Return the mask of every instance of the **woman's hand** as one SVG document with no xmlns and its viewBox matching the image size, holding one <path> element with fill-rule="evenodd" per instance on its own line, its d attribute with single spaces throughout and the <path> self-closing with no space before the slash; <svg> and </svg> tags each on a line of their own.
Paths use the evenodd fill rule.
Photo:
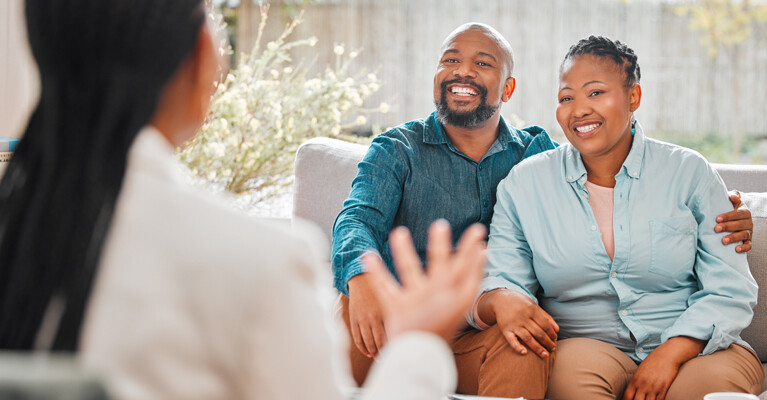
<svg viewBox="0 0 767 400">
<path fill-rule="evenodd" d="M 516 291 L 505 289 L 497 289 L 482 295 L 479 300 L 478 311 L 480 318 L 489 325 L 496 323 L 513 350 L 521 354 L 526 354 L 528 347 L 541 358 L 547 358 L 556 348 L 557 333 L 559 328 L 554 319 L 529 297 Z"/>
<path fill-rule="evenodd" d="M 729 192 L 729 198 L 732 203 L 735 210 L 717 216 L 717 224 L 715 227 L 715 232 L 734 232 L 721 240 L 724 245 L 743 241 L 742 244 L 736 246 L 736 252 L 741 253 L 750 251 L 752 247 L 753 222 L 750 210 L 741 201 L 740 192 L 734 190 Z"/>
<path fill-rule="evenodd" d="M 623 400 L 665 400 L 666 393 L 676 377 L 679 369 L 682 364 L 698 355 L 705 346 L 705 341 L 683 336 L 671 338 L 649 354 L 645 360 L 641 362 L 623 395 Z"/>
</svg>

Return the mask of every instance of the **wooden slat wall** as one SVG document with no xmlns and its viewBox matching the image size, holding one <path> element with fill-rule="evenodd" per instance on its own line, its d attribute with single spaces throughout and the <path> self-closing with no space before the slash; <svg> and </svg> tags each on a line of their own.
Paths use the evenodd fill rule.
<svg viewBox="0 0 767 400">
<path fill-rule="evenodd" d="M 638 54 L 643 76 L 643 103 L 637 115 L 647 130 L 692 133 L 728 133 L 739 129 L 750 135 L 767 137 L 767 27 L 757 26 L 748 42 L 740 46 L 734 64 L 729 52 L 723 52 L 715 59 L 708 57 L 707 50 L 698 43 L 698 33 L 689 31 L 687 19 L 675 15 L 667 3 L 648 0 L 633 0 L 627 4 L 614 0 L 489 0 L 477 1 L 455 0 L 337 0 L 306 8 L 305 20 L 294 37 L 318 36 L 319 44 L 307 52 L 296 54 L 296 58 L 317 59 L 317 67 L 323 67 L 334 60 L 332 49 L 333 43 L 346 43 L 348 48 L 365 48 L 354 65 L 369 71 L 376 70 L 386 85 L 370 102 L 371 106 L 385 100 L 395 106 L 389 114 L 370 117 L 372 121 L 385 127 L 428 115 L 433 109 L 432 82 L 442 40 L 454 28 L 464 22 L 477 21 L 488 23 L 505 35 L 515 49 L 517 90 L 509 105 L 504 106 L 504 115 L 516 114 L 528 124 L 540 124 L 557 136 L 560 131 L 554 116 L 558 66 L 569 46 L 588 34 L 601 34 L 626 41 Z M 257 7 L 243 0 L 238 29 L 240 48 L 250 48 L 258 21 Z M 277 0 L 273 5 L 267 39 L 274 37 L 288 19 Z"/>
</svg>

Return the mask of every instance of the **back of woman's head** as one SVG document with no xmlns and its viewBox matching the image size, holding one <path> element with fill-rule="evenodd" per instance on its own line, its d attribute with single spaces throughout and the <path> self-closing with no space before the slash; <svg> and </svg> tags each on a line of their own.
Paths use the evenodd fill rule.
<svg viewBox="0 0 767 400">
<path fill-rule="evenodd" d="M 0 185 L 0 349 L 29 349 L 33 347 L 44 315 L 52 317 L 50 304 L 64 305 L 52 347 L 59 350 L 76 350 L 83 317 L 96 269 L 125 171 L 128 150 L 139 130 L 152 119 L 164 86 L 193 51 L 204 20 L 205 10 L 201 0 L 26 0 L 27 25 L 31 49 L 40 69 L 41 83 L 40 102 L 32 114 L 25 133 Z"/>
</svg>

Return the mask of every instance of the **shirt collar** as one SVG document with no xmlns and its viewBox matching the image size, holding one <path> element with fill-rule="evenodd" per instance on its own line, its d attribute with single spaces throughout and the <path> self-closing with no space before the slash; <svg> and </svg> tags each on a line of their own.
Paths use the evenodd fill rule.
<svg viewBox="0 0 767 400">
<path fill-rule="evenodd" d="M 423 142 L 429 144 L 448 144 L 452 147 L 452 144 L 449 140 L 447 135 L 437 118 L 437 111 L 435 111 L 427 118 L 427 127 L 429 128 L 424 130 L 423 138 Z M 499 134 L 496 142 L 501 145 L 501 149 L 505 149 L 508 144 L 516 144 L 524 147 L 524 144 L 519 133 L 515 128 L 508 126 L 502 115 L 499 122 Z"/>
<path fill-rule="evenodd" d="M 634 123 L 635 130 L 631 150 L 623 163 L 620 171 L 618 175 L 624 174 L 634 179 L 640 179 L 642 172 L 642 167 L 645 150 L 645 137 L 641 125 L 637 122 Z M 586 176 L 587 172 L 577 149 L 568 143 L 565 158 L 565 177 L 567 181 L 571 183 L 580 180 Z"/>
<path fill-rule="evenodd" d="M 130 149 L 128 159 L 128 170 L 143 171 L 164 179 L 180 182 L 185 182 L 185 178 L 182 172 L 183 168 L 174 155 L 174 148 L 157 128 L 151 125 L 147 125 L 138 133 Z"/>
</svg>

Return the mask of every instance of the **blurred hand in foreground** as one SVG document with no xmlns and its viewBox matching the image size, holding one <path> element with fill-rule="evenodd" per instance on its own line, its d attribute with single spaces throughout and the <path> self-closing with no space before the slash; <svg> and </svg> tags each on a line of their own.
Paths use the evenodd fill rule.
<svg viewBox="0 0 767 400">
<path fill-rule="evenodd" d="M 409 231 L 403 227 L 395 228 L 390 235 L 390 245 L 401 286 L 392 276 L 378 255 L 371 253 L 364 256 L 365 265 L 383 309 L 387 337 L 391 339 L 404 332 L 415 330 L 431 332 L 439 335 L 448 341 L 452 339 L 477 295 L 486 259 L 484 255 L 486 230 L 482 224 L 475 224 L 466 230 L 459 241 L 455 253 L 452 248 L 450 226 L 445 220 L 437 220 L 430 226 L 427 253 L 427 268 L 425 272 L 413 245 Z"/>
</svg>

